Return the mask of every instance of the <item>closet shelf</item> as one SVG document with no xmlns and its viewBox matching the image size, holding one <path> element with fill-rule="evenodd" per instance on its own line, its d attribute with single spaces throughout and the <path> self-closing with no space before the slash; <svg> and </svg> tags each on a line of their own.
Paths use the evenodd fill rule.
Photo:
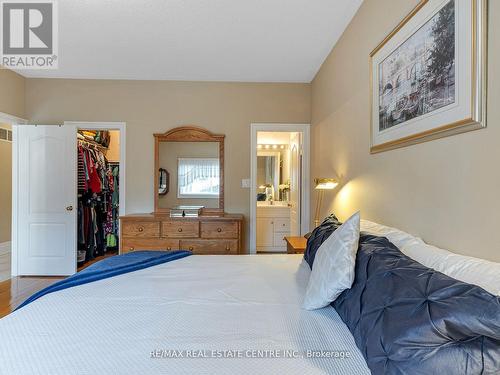
<svg viewBox="0 0 500 375">
<path fill-rule="evenodd" d="M 89 145 L 93 147 L 97 147 L 98 148 L 102 150 L 100 151 L 108 151 L 108 147 L 106 147 L 94 141 L 88 139 L 84 139 L 78 138 L 78 142 L 81 143 L 83 143 Z"/>
</svg>

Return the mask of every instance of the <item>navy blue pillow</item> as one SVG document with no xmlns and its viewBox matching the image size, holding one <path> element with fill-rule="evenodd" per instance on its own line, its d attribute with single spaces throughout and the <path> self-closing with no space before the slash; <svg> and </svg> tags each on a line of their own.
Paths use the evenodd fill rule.
<svg viewBox="0 0 500 375">
<path fill-rule="evenodd" d="M 355 279 L 351 289 L 346 290 L 332 304 L 352 333 L 373 374 L 500 374 L 500 298 L 489 293 L 480 287 L 461 282 L 420 264 L 402 253 L 385 238 L 362 234 L 356 260 Z"/>
<path fill-rule="evenodd" d="M 309 265 L 312 270 L 313 263 L 316 253 L 321 244 L 339 227 L 342 225 L 335 215 L 331 214 L 317 227 L 313 231 L 308 239 L 306 249 L 304 253 L 304 258 Z"/>
</svg>

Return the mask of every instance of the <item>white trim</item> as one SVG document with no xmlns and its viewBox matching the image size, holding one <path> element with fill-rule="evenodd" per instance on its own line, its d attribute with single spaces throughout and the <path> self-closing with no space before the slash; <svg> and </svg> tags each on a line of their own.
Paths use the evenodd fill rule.
<svg viewBox="0 0 500 375">
<path fill-rule="evenodd" d="M 17 248 L 18 238 L 18 229 L 17 225 L 18 221 L 18 167 L 14 168 L 18 162 L 18 151 L 17 132 L 18 125 L 28 124 L 26 119 L 10 115 L 6 113 L 0 112 L 0 122 L 10 124 L 12 127 L 12 191 L 12 219 L 11 240 L 10 244 L 11 252 L 11 276 L 18 276 Z"/>
<path fill-rule="evenodd" d="M 262 131 L 271 132 L 300 132 L 303 134 L 302 167 L 303 178 L 302 178 L 301 201 L 301 235 L 306 234 L 310 229 L 310 192 L 311 186 L 310 181 L 310 124 L 294 124 L 272 123 L 252 123 L 250 126 L 251 137 L 250 176 L 250 243 L 249 254 L 256 254 L 256 195 L 257 167 L 256 163 L 257 151 L 257 133 Z"/>
<path fill-rule="evenodd" d="M 17 248 L 18 240 L 18 191 L 19 170 L 18 163 L 19 157 L 18 126 L 13 124 L 12 128 L 13 132 L 12 153 L 12 204 L 11 241 L 11 277 L 18 276 L 18 246 Z"/>
<path fill-rule="evenodd" d="M 10 241 L 6 242 L 0 243 L 0 256 L 6 255 L 11 252 L 11 242 Z"/>
<path fill-rule="evenodd" d="M 7 113 L 0 112 L 0 123 L 4 123 L 12 125 L 17 124 L 26 124 L 27 122 L 28 121 L 22 118 L 7 114 Z"/>
<path fill-rule="evenodd" d="M 126 213 L 126 164 L 126 122 L 95 122 L 73 121 L 65 121 L 63 125 L 70 125 L 75 126 L 76 130 L 80 129 L 103 130 L 120 130 L 120 161 L 119 178 L 120 182 L 119 197 L 119 215 L 123 217 Z"/>
</svg>

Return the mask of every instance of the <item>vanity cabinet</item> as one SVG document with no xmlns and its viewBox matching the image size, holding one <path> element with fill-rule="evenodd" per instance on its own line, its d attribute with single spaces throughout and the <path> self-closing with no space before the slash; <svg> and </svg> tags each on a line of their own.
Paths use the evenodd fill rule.
<svg viewBox="0 0 500 375">
<path fill-rule="evenodd" d="M 120 249 L 121 254 L 139 250 L 191 250 L 194 254 L 205 255 L 236 255 L 241 253 L 242 227 L 243 215 L 226 214 L 219 216 L 202 216 L 195 218 L 171 218 L 165 215 L 145 214 L 135 214 L 120 217 L 121 224 Z"/>
<path fill-rule="evenodd" d="M 284 237 L 289 236 L 290 234 L 290 207 L 270 206 L 265 207 L 257 207 L 256 227 L 257 231 L 256 246 L 257 244 L 257 251 L 264 252 L 286 252 L 287 246 Z"/>
</svg>

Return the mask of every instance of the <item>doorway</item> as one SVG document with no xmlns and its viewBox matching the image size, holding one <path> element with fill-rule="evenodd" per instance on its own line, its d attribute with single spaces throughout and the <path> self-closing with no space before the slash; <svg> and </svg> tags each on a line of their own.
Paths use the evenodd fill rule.
<svg viewBox="0 0 500 375">
<path fill-rule="evenodd" d="M 78 152 L 82 152 L 77 159 L 77 220 L 77 267 L 81 267 L 105 257 L 119 254 L 119 236 L 120 232 L 119 217 L 125 215 L 126 142 L 126 124 L 111 122 L 72 122 L 66 121 L 64 124 L 75 128 L 76 132 Z M 106 163 L 100 174 L 107 174 L 107 179 L 103 176 L 98 178 L 98 185 L 102 185 L 100 189 L 91 186 L 90 180 L 86 180 L 87 171 L 82 170 L 82 156 L 86 157 L 90 156 L 85 150 L 89 148 L 100 161 Z M 89 236 L 89 226 L 96 228 L 95 236 Z"/>
<path fill-rule="evenodd" d="M 310 205 L 309 201 L 310 191 L 309 160 L 310 128 L 309 124 L 251 124 L 251 133 L 250 224 L 250 253 L 281 253 L 286 252 L 286 245 L 284 237 L 305 235 L 309 230 L 310 224 Z"/>
<path fill-rule="evenodd" d="M 93 199 L 92 205 L 111 203 L 112 191 L 106 191 L 107 196 L 98 194 L 109 188 L 109 184 L 120 184 L 120 189 L 115 199 L 117 203 L 115 212 L 109 211 L 116 219 L 125 213 L 125 123 L 105 123 L 65 122 L 65 125 L 19 125 L 14 127 L 14 155 L 15 161 L 13 171 L 13 209 L 12 276 L 66 276 L 76 272 L 77 264 L 94 260 L 97 253 L 92 248 L 83 259 L 81 238 L 83 213 L 81 202 L 84 193 L 79 189 L 89 187 L 78 178 L 83 162 L 80 157 L 80 146 L 81 140 L 92 145 L 94 159 L 85 158 L 85 163 L 95 166 L 97 159 L 100 168 L 96 170 L 93 182 L 97 195 L 91 194 L 85 197 Z M 119 162 L 118 168 L 108 163 L 104 156 L 97 156 L 97 149 L 105 147 L 101 140 L 107 136 L 109 147 L 110 133 L 115 135 L 113 151 Z M 108 220 L 102 211 L 99 219 L 102 223 L 96 221 L 97 212 L 93 210 L 88 217 L 92 218 L 92 222 L 86 221 L 87 227 L 102 224 Z M 119 229 L 114 227 L 115 239 L 109 238 L 110 248 L 118 248 Z M 84 130 L 94 135 L 94 139 L 81 139 Z M 108 240 L 103 232 L 101 237 L 95 240 L 102 246 L 103 242 Z"/>
<path fill-rule="evenodd" d="M 120 130 L 83 128 L 79 127 L 77 131 L 77 204 L 77 251 L 77 266 L 82 267 L 99 259 L 119 254 L 119 213 L 120 201 L 119 197 L 120 185 Z"/>
<path fill-rule="evenodd" d="M 11 278 L 12 248 L 12 176 L 13 154 L 13 125 L 17 123 L 23 123 L 24 120 L 0 112 L 0 282 Z"/>
</svg>

